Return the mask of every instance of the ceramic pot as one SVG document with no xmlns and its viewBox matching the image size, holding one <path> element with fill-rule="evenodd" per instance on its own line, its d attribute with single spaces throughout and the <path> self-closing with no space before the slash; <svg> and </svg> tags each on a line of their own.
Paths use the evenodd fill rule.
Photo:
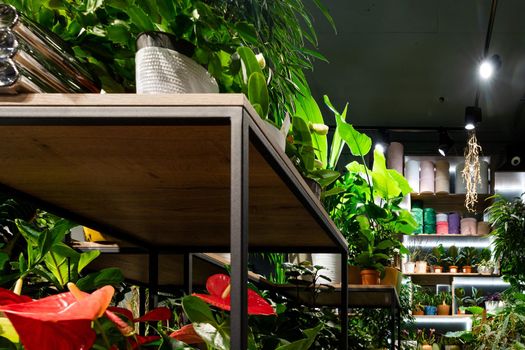
<svg viewBox="0 0 525 350">
<path fill-rule="evenodd" d="M 424 310 L 420 309 L 416 309 L 412 311 L 412 315 L 416 316 L 417 315 L 424 315 Z"/>
<path fill-rule="evenodd" d="M 312 260 L 312 264 L 322 266 L 326 268 L 326 270 L 322 270 L 322 274 L 331 279 L 331 283 L 341 283 L 341 254 L 318 253 L 314 253 L 316 254 L 311 254 Z"/>
<path fill-rule="evenodd" d="M 492 268 L 487 267 L 483 266 L 478 266 L 477 271 L 478 269 L 478 273 L 485 275 L 489 275 L 492 274 L 494 269 Z"/>
<path fill-rule="evenodd" d="M 441 304 L 437 306 L 437 314 L 440 315 L 449 315 L 450 313 L 451 305 Z"/>
<path fill-rule="evenodd" d="M 428 305 L 424 307 L 424 308 L 425 315 L 436 315 L 437 313 L 437 308 L 436 306 L 432 306 Z"/>
<path fill-rule="evenodd" d="M 472 273 L 472 266 L 470 266 L 466 265 L 468 266 L 463 266 L 462 268 L 462 272 L 465 273 Z"/>
<path fill-rule="evenodd" d="M 379 283 L 379 279 L 380 275 L 379 271 L 370 269 L 364 269 L 360 271 L 361 276 L 361 280 L 363 285 L 378 285 Z"/>
<path fill-rule="evenodd" d="M 415 271 L 416 263 L 414 262 L 407 262 L 403 264 L 404 273 L 414 273 Z"/>
<path fill-rule="evenodd" d="M 426 273 L 427 271 L 427 262 L 425 261 L 416 261 L 416 265 L 415 269 L 416 273 Z"/>
<path fill-rule="evenodd" d="M 357 285 L 361 285 L 362 282 L 361 277 L 361 273 L 360 275 L 361 269 L 357 266 L 349 265 L 348 268 L 348 283 L 351 284 Z"/>
<path fill-rule="evenodd" d="M 420 345 L 420 350 L 431 350 L 433 349 L 432 345 L 426 344 L 422 345 Z"/>
<path fill-rule="evenodd" d="M 458 273 L 458 267 L 456 266 L 450 266 L 449 268 L 449 272 L 452 273 Z"/>
<path fill-rule="evenodd" d="M 434 273 L 442 273 L 443 271 L 443 267 L 441 266 L 433 266 Z"/>
</svg>

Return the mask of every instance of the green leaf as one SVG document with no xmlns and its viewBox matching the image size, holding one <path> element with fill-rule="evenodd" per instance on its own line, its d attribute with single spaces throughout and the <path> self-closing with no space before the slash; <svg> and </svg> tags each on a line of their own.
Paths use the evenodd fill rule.
<svg viewBox="0 0 525 350">
<path fill-rule="evenodd" d="M 78 270 L 78 262 L 80 258 L 80 254 L 76 251 L 63 243 L 58 243 L 52 247 L 52 249 L 45 255 L 44 260 L 46 266 L 59 282 L 62 287 L 66 285 L 70 281 L 75 281 L 78 277 L 77 268 Z"/>
<path fill-rule="evenodd" d="M 251 49 L 247 47 L 238 47 L 237 52 L 241 58 L 242 78 L 244 83 L 247 87 L 249 77 L 254 73 L 259 73 L 264 75 L 255 56 L 255 55 Z"/>
<path fill-rule="evenodd" d="M 367 173 L 368 171 L 367 167 L 364 165 L 356 161 L 353 161 L 347 165 L 346 168 L 348 171 L 352 173 L 363 174 L 363 175 Z"/>
<path fill-rule="evenodd" d="M 304 47 L 305 48 L 301 48 L 301 51 L 308 55 L 316 58 L 327 63 L 329 63 L 328 59 L 325 56 L 318 52 L 314 50 L 309 49 Z"/>
<path fill-rule="evenodd" d="M 0 252 L 0 270 L 3 270 L 5 266 L 5 265 L 10 259 L 9 255 L 3 252 Z"/>
<path fill-rule="evenodd" d="M 27 264 L 25 259 L 23 253 L 20 253 L 18 260 L 18 270 L 19 270 L 21 274 L 27 271 Z"/>
<path fill-rule="evenodd" d="M 0 334 L 3 336 L 0 336 L 0 349 L 5 350 L 17 350 L 17 346 L 12 342 L 18 342 L 19 338 L 17 332 L 12 325 L 6 317 L 0 317 Z"/>
<path fill-rule="evenodd" d="M 335 22 L 332 17 L 325 5 L 323 4 L 322 0 L 313 0 L 316 5 L 323 14 L 328 21 L 331 25 L 334 31 L 337 32 Z"/>
<path fill-rule="evenodd" d="M 250 23 L 246 22 L 240 22 L 235 25 L 235 29 L 243 40 L 247 42 L 252 44 L 257 45 L 259 44 L 256 31 L 254 26 Z"/>
<path fill-rule="evenodd" d="M 135 5 L 127 7 L 126 12 L 130 18 L 132 23 L 136 26 L 139 32 L 150 31 L 155 30 L 155 26 L 149 16 L 145 13 L 143 9 Z"/>
<path fill-rule="evenodd" d="M 51 231 L 47 230 L 45 230 L 40 235 L 38 240 L 38 244 L 36 248 L 36 253 L 34 256 L 34 260 L 32 261 L 32 265 L 39 263 L 51 249 L 51 248 L 53 244 L 53 236 Z"/>
<path fill-rule="evenodd" d="M 312 142 L 312 137 L 308 126 L 304 120 L 300 118 L 294 117 L 292 120 L 292 125 L 294 136 L 294 142 L 301 144 L 304 150 L 301 153 L 301 157 L 305 168 L 310 171 L 314 169 L 314 163 L 315 155 L 313 151 Z"/>
<path fill-rule="evenodd" d="M 336 116 L 337 130 L 336 130 L 349 147 L 351 152 L 355 156 L 362 157 L 368 154 L 370 150 L 372 145 L 372 139 L 365 134 L 359 132 L 350 124 L 346 123 L 342 116 Z"/>
<path fill-rule="evenodd" d="M 157 0 L 157 5 L 160 13 L 164 19 L 168 22 L 172 22 L 176 20 L 176 16 L 177 12 L 174 7 L 174 2 L 171 0 Z"/>
<path fill-rule="evenodd" d="M 116 286 L 124 281 L 124 277 L 120 269 L 116 268 L 107 268 L 101 270 L 97 272 L 92 273 L 78 280 L 76 284 L 78 288 L 84 291 L 89 292 L 109 284 L 110 285 Z"/>
<path fill-rule="evenodd" d="M 186 314 L 192 323 L 198 322 L 203 323 L 210 323 L 214 325 L 217 325 L 214 317 L 209 306 L 203 301 L 199 298 L 194 296 L 187 296 L 182 299 L 182 306 Z"/>
<path fill-rule="evenodd" d="M 381 250 L 383 250 L 392 247 L 394 244 L 395 243 L 390 240 L 383 240 L 385 241 L 381 241 L 376 247 L 376 249 Z"/>
<path fill-rule="evenodd" d="M 104 0 L 87 0 L 86 3 L 86 13 L 93 13 L 104 4 Z"/>
<path fill-rule="evenodd" d="M 338 171 L 326 169 L 321 169 L 315 171 L 311 173 L 308 177 L 316 181 L 323 189 L 330 185 L 331 184 L 339 178 L 340 174 Z"/>
<path fill-rule="evenodd" d="M 401 193 L 401 196 L 404 196 L 410 193 L 412 190 L 407 180 L 400 173 L 393 169 L 388 169 L 388 174 L 393 181 L 395 181 L 400 189 Z"/>
<path fill-rule="evenodd" d="M 265 78 L 261 73 L 254 72 L 250 75 L 248 83 L 248 98 L 251 103 L 260 105 L 262 114 L 260 116 L 261 118 L 266 119 L 268 115 L 269 109 L 269 96 Z"/>
<path fill-rule="evenodd" d="M 386 199 L 391 199 L 397 197 L 401 194 L 401 190 L 396 181 L 391 177 L 389 172 L 387 171 L 385 157 L 380 151 L 376 150 L 374 152 L 374 161 L 372 171 L 372 178 L 374 190 L 381 198 Z"/>
<path fill-rule="evenodd" d="M 53 246 L 55 244 L 63 241 L 67 233 L 69 233 L 71 229 L 77 226 L 79 226 L 78 225 L 68 220 L 64 219 L 60 219 L 60 220 L 56 222 L 54 226 L 50 229 L 50 231 L 52 238 L 52 242 Z"/>
<path fill-rule="evenodd" d="M 78 264 L 77 272 L 79 273 L 90 263 L 100 255 L 100 251 L 88 251 L 80 254 L 80 258 Z"/>
<path fill-rule="evenodd" d="M 24 238 L 30 245 L 34 246 L 38 245 L 38 239 L 41 234 L 41 232 L 40 231 L 36 229 L 28 223 L 24 221 L 19 219 L 15 219 L 15 222 L 18 229 L 21 234 Z"/>
<path fill-rule="evenodd" d="M 323 327 L 323 323 L 321 323 L 314 328 L 306 329 L 303 333 L 305 334 L 306 338 L 287 344 L 278 347 L 276 350 L 307 350 L 311 347 L 314 342 L 316 337 Z"/>
<path fill-rule="evenodd" d="M 127 44 L 129 41 L 131 37 L 129 26 L 126 25 L 122 23 L 117 23 L 111 25 L 107 27 L 107 33 L 106 37 L 114 43 L 121 44 Z"/>
<path fill-rule="evenodd" d="M 339 125 L 337 125 L 335 132 L 333 136 L 330 151 L 330 156 L 328 162 L 328 167 L 332 169 L 336 167 L 338 162 L 344 146 L 344 142 L 340 135 L 339 130 Z M 336 120 L 340 118 L 344 121 L 346 120 L 346 116 L 348 108 L 348 103 L 346 104 L 344 109 L 341 114 L 334 108 L 330 100 L 327 95 L 324 95 L 324 101 L 326 105 L 331 109 L 335 116 Z"/>
</svg>

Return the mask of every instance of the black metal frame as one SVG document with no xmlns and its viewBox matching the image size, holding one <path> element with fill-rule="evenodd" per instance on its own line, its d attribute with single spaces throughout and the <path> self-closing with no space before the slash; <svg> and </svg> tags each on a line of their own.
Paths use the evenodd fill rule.
<svg viewBox="0 0 525 350">
<path fill-rule="evenodd" d="M 280 164 L 282 160 L 272 144 L 266 138 L 249 114 L 242 106 L 226 107 L 202 107 L 203 117 L 192 116 L 192 107 L 178 107 L 175 111 L 172 107 L 156 106 L 153 113 L 151 107 L 94 107 L 90 106 L 79 109 L 75 107 L 28 107 L 16 106 L 0 110 L 0 125 L 60 125 L 194 125 L 211 124 L 224 125 L 229 123 L 231 127 L 230 248 L 232 257 L 231 272 L 231 349 L 242 350 L 247 348 L 248 331 L 247 296 L 248 253 L 249 149 L 250 142 L 255 144 L 263 156 L 309 211 L 335 244 L 335 248 L 306 248 L 260 247 L 253 251 L 300 252 L 309 251 L 341 254 L 342 286 L 340 315 L 342 334 L 348 334 L 348 298 L 347 251 L 346 242 L 333 233 L 334 227 L 327 216 L 318 214 L 319 208 L 312 203 L 312 196 L 307 189 L 297 184 L 297 179 L 290 178 Z M 0 184 L 0 189 L 14 196 L 37 203 L 37 205 L 81 223 L 87 223 L 95 229 L 108 232 L 114 237 L 143 248 L 148 254 L 149 289 L 149 308 L 157 306 L 159 285 L 158 260 L 160 252 L 185 253 L 185 291 L 190 293 L 192 289 L 192 253 L 215 251 L 227 251 L 223 247 L 199 246 L 156 247 L 150 243 L 110 225 L 98 223 L 41 199 L 21 192 L 11 187 Z M 341 350 L 348 349 L 347 337 L 341 337 Z M 140 309 L 145 309 L 145 297 L 141 287 Z M 63 113 L 57 113 L 57 109 L 61 109 Z"/>
</svg>

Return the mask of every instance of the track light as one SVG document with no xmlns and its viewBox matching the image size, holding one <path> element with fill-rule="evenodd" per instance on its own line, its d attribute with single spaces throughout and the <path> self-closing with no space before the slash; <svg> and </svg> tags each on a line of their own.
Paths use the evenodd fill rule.
<svg viewBox="0 0 525 350">
<path fill-rule="evenodd" d="M 473 106 L 467 106 L 465 112 L 465 129 L 467 130 L 471 130 L 475 129 L 477 123 L 478 124 L 482 119 L 482 115 L 481 108 Z"/>
<path fill-rule="evenodd" d="M 438 151 L 442 156 L 446 156 L 448 152 L 454 144 L 454 142 L 450 137 L 447 131 L 443 129 L 439 131 L 439 138 Z"/>
<path fill-rule="evenodd" d="M 488 80 L 492 78 L 494 74 L 501 66 L 501 59 L 499 55 L 493 55 L 492 57 L 485 59 L 480 63 L 479 68 L 479 73 L 480 77 L 484 80 Z"/>
</svg>

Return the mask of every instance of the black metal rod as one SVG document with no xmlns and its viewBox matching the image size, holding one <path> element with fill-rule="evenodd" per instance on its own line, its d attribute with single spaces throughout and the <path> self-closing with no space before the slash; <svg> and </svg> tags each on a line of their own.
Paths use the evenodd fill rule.
<svg viewBox="0 0 525 350">
<path fill-rule="evenodd" d="M 395 318 L 396 320 L 396 306 L 395 299 L 396 301 L 395 289 L 392 289 L 391 295 L 390 316 L 390 330 L 391 334 L 390 345 L 390 349 L 395 350 L 395 342 L 396 344 L 395 337 L 396 331 L 395 327 L 396 323 Z"/>
<path fill-rule="evenodd" d="M 231 258 L 231 340 L 230 348 L 234 350 L 242 350 L 247 349 L 248 322 L 247 307 L 247 268 L 248 246 L 248 190 L 249 162 L 248 158 L 249 144 L 249 129 L 248 120 L 241 110 L 239 114 L 231 117 L 231 162 L 230 166 L 231 176 L 230 199 L 230 223 L 231 231 L 230 236 Z"/>
<path fill-rule="evenodd" d="M 149 293 L 148 297 L 149 301 L 149 310 L 156 308 L 158 303 L 158 287 L 159 283 L 158 268 L 158 251 L 151 251 L 149 254 L 148 275 L 149 283 L 148 281 L 149 287 Z"/>
<path fill-rule="evenodd" d="M 185 253 L 184 256 L 184 290 L 187 295 L 191 295 L 192 293 L 193 281 L 193 254 L 191 253 Z"/>
<path fill-rule="evenodd" d="M 348 290 L 348 254 L 345 250 L 341 254 L 341 301 L 340 310 L 341 332 L 341 342 L 340 346 L 342 350 L 347 350 L 348 348 Z"/>
<path fill-rule="evenodd" d="M 483 53 L 483 58 L 487 57 L 490 46 L 491 39 L 493 30 L 496 13 L 498 2 L 498 0 L 492 0 L 491 6 L 491 10 L 490 14 L 488 27 L 485 40 L 484 52 Z"/>
<path fill-rule="evenodd" d="M 398 349 L 401 349 L 401 326 L 402 322 L 401 313 L 401 309 L 399 305 L 397 307 L 397 322 L 398 320 L 397 327 L 397 339 Z"/>
</svg>

